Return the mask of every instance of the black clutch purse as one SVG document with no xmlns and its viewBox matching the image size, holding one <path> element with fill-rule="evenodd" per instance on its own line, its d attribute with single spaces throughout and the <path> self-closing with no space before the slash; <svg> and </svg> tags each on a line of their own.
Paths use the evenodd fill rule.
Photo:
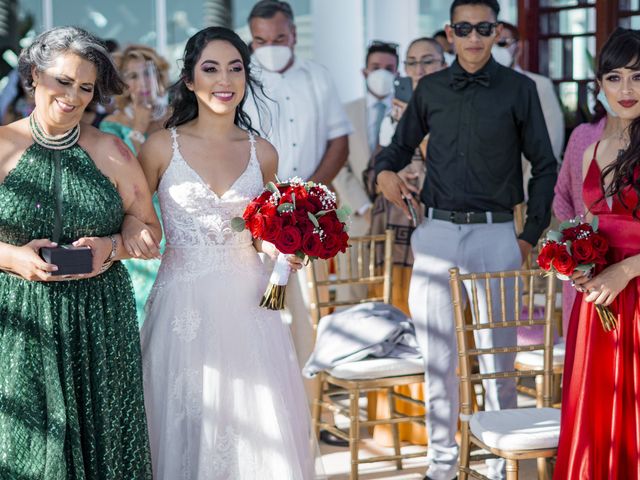
<svg viewBox="0 0 640 480">
<path fill-rule="evenodd" d="M 84 274 L 92 272 L 93 255 L 90 248 L 85 246 L 80 247 L 76 247 L 72 245 L 64 245 L 56 247 L 44 247 L 40 249 L 40 255 L 46 262 L 57 266 L 58 270 L 50 274 L 55 276 Z M 58 243 L 62 232 L 63 202 L 61 184 L 61 172 L 60 159 L 58 151 L 54 151 L 54 188 L 56 204 L 55 207 L 55 222 L 51 238 L 53 242 Z"/>
<path fill-rule="evenodd" d="M 55 275 L 73 275 L 91 273 L 93 258 L 91 249 L 88 247 L 76 247 L 69 245 L 56 247 L 43 247 L 40 251 L 40 255 L 46 262 L 57 266 L 58 270 L 50 274 Z"/>
</svg>

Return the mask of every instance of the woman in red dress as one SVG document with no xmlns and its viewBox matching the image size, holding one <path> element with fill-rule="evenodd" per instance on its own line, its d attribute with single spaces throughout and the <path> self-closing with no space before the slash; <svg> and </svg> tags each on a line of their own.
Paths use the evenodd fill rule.
<svg viewBox="0 0 640 480">
<path fill-rule="evenodd" d="M 618 28 L 605 44 L 599 59 L 597 77 L 609 103 L 625 125 L 622 134 L 607 138 L 589 147 L 585 153 L 583 163 L 583 194 L 586 207 L 590 214 L 599 216 L 599 230 L 609 240 L 608 266 L 597 270 L 593 278 L 575 275 L 574 281 L 579 292 L 570 319 L 564 377 L 561 428 L 558 455 L 554 476 L 554 480 L 639 480 L 640 476 L 640 208 L 639 202 L 640 184 L 640 32 Z M 608 305 L 617 317 L 618 328 L 609 332 L 604 331 L 593 304 Z"/>
</svg>

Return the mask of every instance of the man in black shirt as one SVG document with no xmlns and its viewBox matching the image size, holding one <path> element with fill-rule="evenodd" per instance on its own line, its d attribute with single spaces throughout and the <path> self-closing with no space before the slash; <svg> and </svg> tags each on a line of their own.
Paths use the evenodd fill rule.
<svg viewBox="0 0 640 480">
<path fill-rule="evenodd" d="M 457 59 L 450 68 L 425 77 L 420 81 L 398 126 L 391 145 L 379 153 L 376 160 L 377 185 L 385 197 L 410 215 L 404 199 L 417 206 L 410 187 L 395 173 L 408 164 L 415 149 L 426 135 L 430 134 L 427 152 L 427 174 L 420 196 L 427 209 L 427 218 L 413 234 L 411 241 L 415 259 L 409 297 L 409 303 L 426 369 L 427 424 L 429 439 L 429 466 L 426 479 L 449 480 L 455 477 L 458 448 L 455 440 L 458 412 L 457 349 L 448 281 L 448 269 L 458 265 L 462 272 L 518 269 L 550 221 L 550 208 L 556 176 L 556 165 L 534 81 L 495 62 L 491 56 L 491 48 L 500 32 L 497 22 L 499 6 L 496 0 L 455 0 L 451 7 L 451 24 L 446 27 L 448 37 L 455 45 Z M 516 407 L 515 383 L 510 380 L 496 380 L 487 385 L 486 410 Z M 519 238 L 515 237 L 512 210 L 523 198 L 521 154 L 532 163 L 526 224 Z M 495 333 L 475 337 L 479 347 L 514 345 L 516 332 L 512 329 L 496 329 Z M 482 371 L 498 371 L 513 368 L 513 354 L 479 358 Z M 489 467 L 489 478 L 502 478 L 503 462 L 493 460 Z M 486 312 L 480 312 L 480 321 L 486 321 Z"/>
</svg>

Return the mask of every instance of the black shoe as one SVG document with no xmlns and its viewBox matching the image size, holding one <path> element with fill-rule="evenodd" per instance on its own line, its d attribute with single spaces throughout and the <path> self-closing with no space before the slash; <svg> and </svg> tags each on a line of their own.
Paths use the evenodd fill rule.
<svg viewBox="0 0 640 480">
<path fill-rule="evenodd" d="M 424 480 L 432 480 L 431 477 L 430 477 L 426 475 L 425 476 L 423 479 Z M 458 478 L 458 476 L 457 476 L 452 480 L 457 480 Z"/>
<path fill-rule="evenodd" d="M 327 430 L 321 430 L 319 436 L 320 441 L 326 444 L 334 446 L 343 447 L 349 447 L 349 442 L 335 435 Z"/>
</svg>

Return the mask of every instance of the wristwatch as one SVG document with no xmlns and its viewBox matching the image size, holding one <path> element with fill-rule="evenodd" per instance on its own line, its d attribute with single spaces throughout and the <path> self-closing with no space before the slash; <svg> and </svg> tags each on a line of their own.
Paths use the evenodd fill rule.
<svg viewBox="0 0 640 480">
<path fill-rule="evenodd" d="M 141 132 L 137 130 L 132 130 L 128 133 L 128 137 L 132 140 L 139 143 L 139 144 L 143 144 L 144 143 L 146 139 L 145 135 Z"/>
</svg>

